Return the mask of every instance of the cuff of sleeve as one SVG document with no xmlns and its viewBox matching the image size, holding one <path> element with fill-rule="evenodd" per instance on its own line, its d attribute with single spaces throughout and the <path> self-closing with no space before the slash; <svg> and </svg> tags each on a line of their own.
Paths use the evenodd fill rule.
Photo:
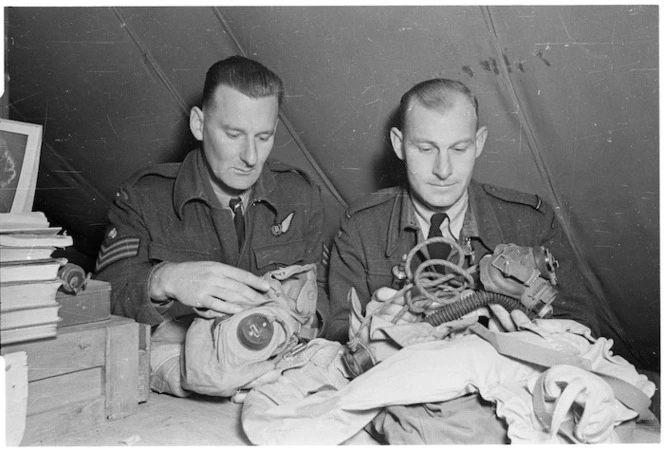
<svg viewBox="0 0 664 450">
<path fill-rule="evenodd" d="M 150 298 L 151 303 L 158 309 L 161 315 L 165 311 L 169 308 L 175 299 L 167 298 L 162 300 L 158 300 L 151 297 Z M 163 266 L 169 262 L 167 261 L 162 261 L 153 267 L 148 278 L 146 286 L 147 291 L 149 296 L 150 288 L 154 274 Z"/>
</svg>

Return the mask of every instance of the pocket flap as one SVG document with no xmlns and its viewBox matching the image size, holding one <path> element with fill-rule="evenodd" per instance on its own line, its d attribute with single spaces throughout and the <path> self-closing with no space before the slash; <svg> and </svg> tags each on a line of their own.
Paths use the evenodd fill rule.
<svg viewBox="0 0 664 450">
<path fill-rule="evenodd" d="M 148 255 L 150 260 L 155 262 L 166 261 L 175 262 L 198 261 L 210 260 L 211 256 L 209 252 L 190 249 L 180 249 L 169 247 L 151 241 L 148 246 Z"/>
<path fill-rule="evenodd" d="M 293 265 L 300 263 L 304 260 L 305 248 L 306 241 L 303 239 L 295 241 L 290 241 L 285 243 L 271 244 L 253 249 L 256 260 L 256 266 L 258 270 L 262 269 L 270 265 L 276 265 L 280 267 Z"/>
</svg>

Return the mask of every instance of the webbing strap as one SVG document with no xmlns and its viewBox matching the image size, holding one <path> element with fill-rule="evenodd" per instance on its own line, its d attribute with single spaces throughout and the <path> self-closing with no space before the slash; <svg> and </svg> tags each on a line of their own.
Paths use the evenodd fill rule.
<svg viewBox="0 0 664 450">
<path fill-rule="evenodd" d="M 498 353 L 523 361 L 546 367 L 563 364 L 580 368 L 593 373 L 601 378 L 610 385 L 616 398 L 627 407 L 637 412 L 641 421 L 648 421 L 657 419 L 649 409 L 651 402 L 650 398 L 634 385 L 616 377 L 602 373 L 593 371 L 588 361 L 577 356 L 546 348 L 514 338 L 505 333 L 495 333 L 480 324 L 476 323 L 468 327 L 471 331 L 484 339 L 492 345 Z"/>
<path fill-rule="evenodd" d="M 543 376 L 539 376 L 536 382 L 533 395 L 533 406 L 534 412 L 539 421 L 546 427 L 547 431 L 552 431 L 553 418 L 553 414 L 548 411 L 545 404 L 544 393 Z M 559 427 L 558 432 L 573 443 L 580 443 L 578 439 L 574 436 L 574 423 L 570 420 L 564 420 Z"/>
</svg>

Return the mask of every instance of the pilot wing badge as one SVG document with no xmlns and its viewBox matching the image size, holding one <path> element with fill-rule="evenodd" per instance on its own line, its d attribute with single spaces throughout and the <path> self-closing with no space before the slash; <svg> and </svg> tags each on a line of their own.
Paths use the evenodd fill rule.
<svg viewBox="0 0 664 450">
<path fill-rule="evenodd" d="M 280 224 L 276 224 L 272 225 L 271 229 L 271 233 L 276 237 L 280 236 L 284 234 L 289 230 L 294 214 L 294 212 L 291 212 Z"/>
</svg>

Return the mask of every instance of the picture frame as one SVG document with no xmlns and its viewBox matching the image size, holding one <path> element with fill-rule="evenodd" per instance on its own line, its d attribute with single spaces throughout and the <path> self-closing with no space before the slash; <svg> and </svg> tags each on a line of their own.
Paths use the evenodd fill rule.
<svg viewBox="0 0 664 450">
<path fill-rule="evenodd" d="M 38 173 L 41 150 L 43 125 L 5 119 L 0 119 L 0 213 L 24 213 L 32 211 Z"/>
</svg>

